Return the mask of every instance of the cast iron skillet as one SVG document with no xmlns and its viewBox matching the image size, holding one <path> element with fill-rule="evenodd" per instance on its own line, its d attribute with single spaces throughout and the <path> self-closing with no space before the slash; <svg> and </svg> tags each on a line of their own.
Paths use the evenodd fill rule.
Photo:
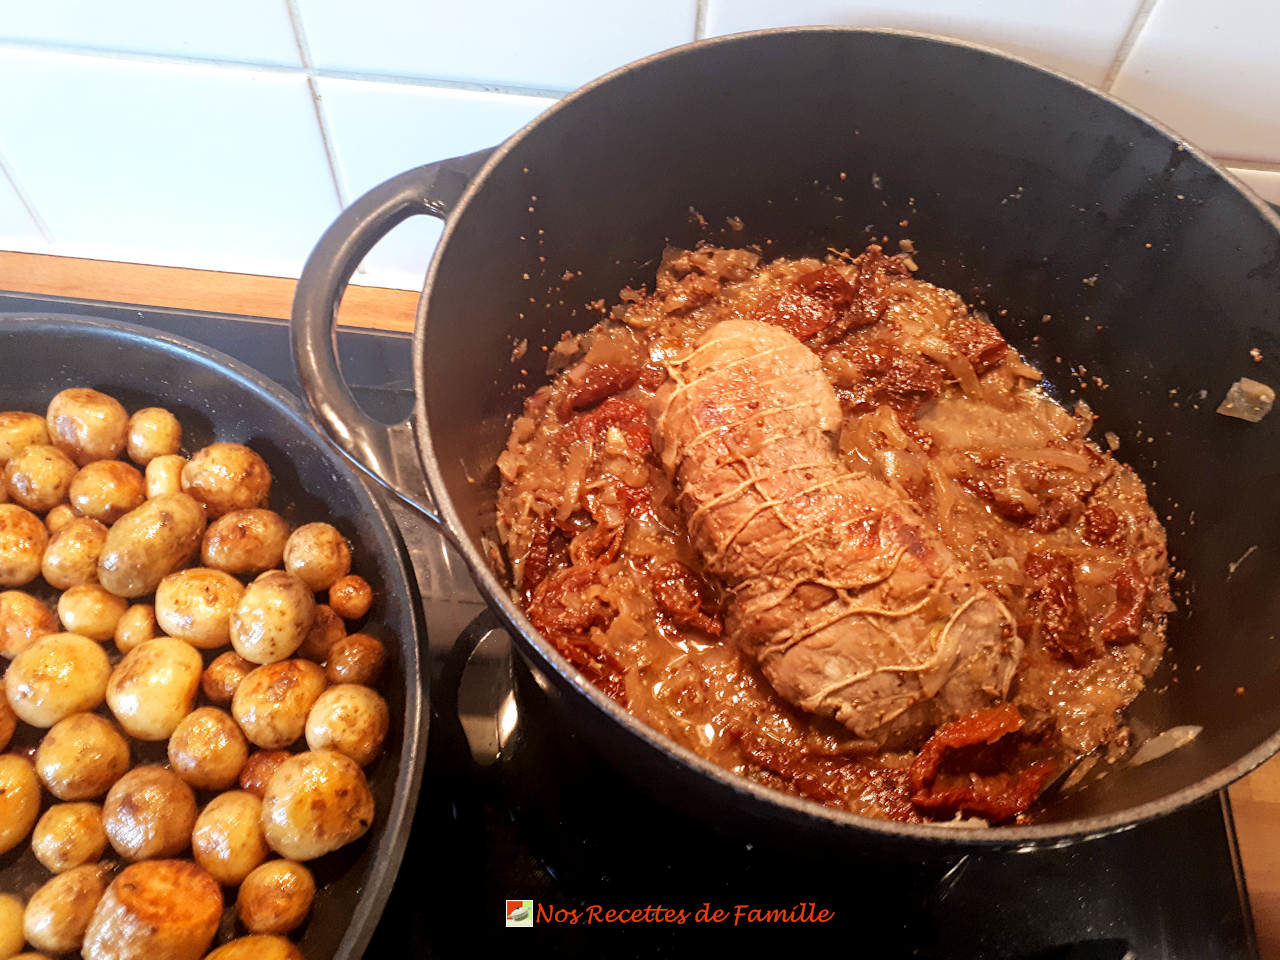
<svg viewBox="0 0 1280 960">
<path fill-rule="evenodd" d="M 1130 108 L 1063 76 L 973 45 L 906 33 L 820 27 L 755 33 L 696 43 L 623 67 L 563 100 L 496 150 L 409 170 L 363 196 L 330 227 L 308 262 L 294 305 L 295 356 L 311 407 L 346 453 L 420 507 L 452 539 L 540 682 L 579 729 L 639 780 L 686 808 L 817 844 L 917 841 L 934 849 L 1067 843 L 1133 826 L 1219 790 L 1280 747 L 1280 524 L 1278 414 L 1254 426 L 1215 415 L 1214 406 L 1238 376 L 1280 381 L 1280 219 L 1195 148 Z M 857 817 L 755 786 L 669 743 L 586 684 L 536 633 L 485 561 L 495 462 L 522 397 L 544 380 L 542 347 L 598 318 L 582 305 L 651 279 L 663 243 L 760 244 L 769 256 L 861 246 L 884 235 L 914 240 L 921 274 L 987 309 L 1016 347 L 1046 372 L 1064 401 L 1083 395 L 1121 442 L 1120 454 L 1147 479 L 1182 574 L 1164 667 L 1129 713 L 1139 735 L 1183 724 L 1204 726 L 1195 742 L 1142 767 L 1118 768 L 1095 786 L 1048 802 L 1035 825 L 974 831 L 898 824 Z M 343 384 L 331 348 L 334 310 L 359 259 L 395 224 L 417 213 L 448 218 L 420 300 L 414 345 L 417 404 L 412 421 L 388 427 L 363 416 Z M 527 354 L 513 362 L 513 346 L 528 340 Z"/>
<path fill-rule="evenodd" d="M 133 325 L 78 317 L 0 315 L 0 408 L 43 412 L 53 394 L 68 386 L 92 386 L 115 396 L 130 410 L 157 404 L 172 410 L 184 426 L 184 449 L 189 452 L 217 439 L 245 442 L 265 458 L 273 475 L 272 504 L 292 523 L 327 519 L 351 539 L 356 569 L 375 586 L 375 601 L 366 623 L 386 643 L 390 661 L 380 688 L 390 707 L 391 725 L 383 755 L 366 769 L 376 801 L 375 823 L 362 840 L 311 864 L 320 889 L 298 943 L 308 960 L 361 957 L 397 875 L 421 780 L 428 714 L 420 682 L 418 593 L 396 525 L 378 498 L 315 431 L 284 390 L 231 357 L 183 339 Z M 2 889 L 28 897 L 49 875 L 24 844 L 0 858 Z M 164 744 L 133 744 L 133 762 L 164 762 Z M 231 934 L 235 910 L 228 909 L 219 940 Z M 23 727 L 33 745 L 39 732 Z"/>
</svg>

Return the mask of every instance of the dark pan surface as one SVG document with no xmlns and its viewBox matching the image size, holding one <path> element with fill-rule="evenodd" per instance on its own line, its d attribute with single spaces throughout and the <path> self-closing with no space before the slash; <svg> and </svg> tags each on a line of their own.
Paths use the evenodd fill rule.
<svg viewBox="0 0 1280 960">
<path fill-rule="evenodd" d="M 186 340 L 128 324 L 68 316 L 0 316 L 0 409 L 25 409 L 42 413 L 52 395 L 68 386 L 93 386 L 118 398 L 130 411 L 146 405 L 162 405 L 175 413 L 183 425 L 185 454 L 217 439 L 247 443 L 267 460 L 273 474 L 272 505 L 293 524 L 322 519 L 334 523 L 353 544 L 353 569 L 375 585 L 375 602 L 366 622 L 369 631 L 386 641 L 390 662 L 380 688 L 390 707 L 391 727 L 383 755 L 366 769 L 376 801 L 375 824 L 362 840 L 311 865 L 320 887 L 310 919 L 299 932 L 298 944 L 309 960 L 360 957 L 373 931 L 396 875 L 420 785 L 427 730 L 425 695 L 420 685 L 418 593 L 407 573 L 407 561 L 399 534 L 385 509 L 319 437 L 283 389 L 232 358 Z M 0 858 L 0 890 L 28 896 L 49 877 L 24 844 Z M 164 743 L 141 748 L 135 742 L 133 762 L 164 762 Z M 234 931 L 234 890 L 224 890 L 229 905 L 219 940 L 245 931 Z M 38 739 L 28 727 L 25 736 L 33 745 Z"/>
</svg>

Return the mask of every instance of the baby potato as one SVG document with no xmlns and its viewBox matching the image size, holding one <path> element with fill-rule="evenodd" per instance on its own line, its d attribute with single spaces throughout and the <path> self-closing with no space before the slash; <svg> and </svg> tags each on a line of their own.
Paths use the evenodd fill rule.
<svg viewBox="0 0 1280 960">
<path fill-rule="evenodd" d="M 62 503 L 47 512 L 45 516 L 45 525 L 51 536 L 55 535 L 69 523 L 79 517 L 68 503 Z"/>
<path fill-rule="evenodd" d="M 289 526 L 278 514 L 270 510 L 250 508 L 230 511 L 209 524 L 204 537 L 201 557 L 206 566 L 237 575 L 255 574 L 282 565 L 285 544 L 289 537 Z"/>
<path fill-rule="evenodd" d="M 285 546 L 284 557 L 285 568 L 304 582 L 313 591 L 326 590 L 350 571 L 351 557 L 349 545 L 340 532 L 330 524 L 321 522 L 306 524 L 296 529 L 290 536 Z"/>
<path fill-rule="evenodd" d="M 167 634 L 186 641 L 199 649 L 213 649 L 226 645 L 230 638 L 230 618 L 246 588 L 230 574 L 217 570 L 197 567 L 169 574 L 158 585 L 155 598 L 155 613 L 158 624 Z"/>
<path fill-rule="evenodd" d="M 335 750 L 301 752 L 284 761 L 268 783 L 263 799 L 262 821 L 268 844 L 284 858 L 303 861 L 314 859 L 356 840 L 367 831 L 373 820 L 374 801 L 363 773 L 355 762 Z"/>
<path fill-rule="evenodd" d="M 142 642 L 156 637 L 156 620 L 154 607 L 149 604 L 135 604 L 128 608 L 117 623 L 114 635 L 115 644 L 121 653 L 128 653 Z"/>
<path fill-rule="evenodd" d="M 29 445 L 10 460 L 4 468 L 5 485 L 10 499 L 30 510 L 42 513 L 49 510 L 65 501 L 77 471 L 76 466 L 68 455 L 53 445 Z"/>
<path fill-rule="evenodd" d="M 349 574 L 338 579 L 329 588 L 329 606 L 344 620 L 356 620 L 365 616 L 371 607 L 373 595 L 371 586 L 364 578 L 354 574 Z"/>
<path fill-rule="evenodd" d="M 27 446 L 34 444 L 50 444 L 50 439 L 44 419 L 37 414 L 23 411 L 1 411 L 0 416 L 0 467 L 4 466 L 11 459 Z"/>
<path fill-rule="evenodd" d="M 292 754 L 281 750 L 257 750 L 250 755 L 240 774 L 239 781 L 241 788 L 261 798 L 265 793 L 267 785 L 277 769 Z"/>
<path fill-rule="evenodd" d="M 265 462 L 259 455 L 248 447 L 238 443 L 220 442 L 205 447 L 195 453 L 183 469 L 181 479 L 183 491 L 205 505 L 211 520 L 234 510 L 264 507 L 268 504 L 272 478 Z"/>
<path fill-rule="evenodd" d="M 261 820 L 262 803 L 258 797 L 245 791 L 229 791 L 212 799 L 197 818 L 191 839 L 194 860 L 224 886 L 237 886 L 257 867 L 265 861 L 270 853 L 263 832 Z"/>
<path fill-rule="evenodd" d="M 176 454 L 165 454 L 155 458 L 146 465 L 144 474 L 145 492 L 148 500 L 167 494 L 174 494 L 182 492 L 181 473 L 187 462 L 186 458 Z"/>
<path fill-rule="evenodd" d="M 271 860 L 256 868 L 243 879 L 236 903 L 236 909 L 242 923 L 251 933 L 270 934 L 284 934 L 296 929 L 303 921 L 310 910 L 316 887 L 313 875 L 303 864 L 289 860 Z"/>
<path fill-rule="evenodd" d="M 50 954 L 65 954 L 76 950 L 80 947 L 90 920 L 106 889 L 107 873 L 104 867 L 95 864 L 76 867 L 49 880 L 32 895 L 25 909 L 23 927 L 26 941 L 38 949 Z"/>
<path fill-rule="evenodd" d="M 88 864 L 96 863 L 101 857 L 107 842 L 101 809 L 97 804 L 85 802 L 55 804 L 48 808 L 35 825 L 31 843 L 34 855 L 50 872 L 57 874 Z"/>
<path fill-rule="evenodd" d="M 207 955 L 204 960 L 304 960 L 304 955 L 293 942 L 283 936 L 251 934 L 228 942 Z"/>
<path fill-rule="evenodd" d="M 16 729 L 17 718 L 9 704 L 2 685 L 0 685 L 0 751 L 4 750 L 8 745 Z"/>
<path fill-rule="evenodd" d="M 242 680 L 258 666 L 245 659 L 233 651 L 226 651 L 215 658 L 206 668 L 202 676 L 201 687 L 206 697 L 216 703 L 229 704 Z"/>
<path fill-rule="evenodd" d="M 232 714 L 251 743 L 265 749 L 283 749 L 302 737 L 310 709 L 325 687 L 323 671 L 318 665 L 306 660 L 296 659 L 269 664 L 255 669 L 239 684 L 232 701 Z"/>
<path fill-rule="evenodd" d="M 55 798 L 65 801 L 89 800 L 102 796 L 129 769 L 130 753 L 128 744 L 115 725 L 107 719 L 93 713 L 78 713 L 59 721 L 43 737 L 36 750 L 35 768 L 45 786 Z"/>
<path fill-rule="evenodd" d="M 0 960 L 9 960 L 22 951 L 25 941 L 22 926 L 24 907 L 21 901 L 15 896 L 8 894 L 0 894 Z"/>
<path fill-rule="evenodd" d="M 176 454 L 181 447 L 182 429 L 176 417 L 170 411 L 157 407 L 147 407 L 137 411 L 129 418 L 126 441 L 126 449 L 130 459 L 144 467 L 159 456 Z"/>
<path fill-rule="evenodd" d="M 40 638 L 14 657 L 4 677 L 6 693 L 11 707 L 20 720 L 37 727 L 49 727 L 71 714 L 90 711 L 102 702 L 110 672 L 110 665 L 106 654 L 98 644 L 87 638 L 73 633 L 54 633 Z"/>
<path fill-rule="evenodd" d="M 149 500 L 123 516 L 110 528 L 98 562 L 98 580 L 107 589 L 118 596 L 132 598 L 153 592 L 165 576 L 191 559 L 199 546 L 205 523 L 204 512 L 199 504 L 183 493 L 161 495 Z"/>
<path fill-rule="evenodd" d="M 190 713 L 196 697 L 203 665 L 199 652 L 183 641 L 164 636 L 141 642 L 126 654 L 111 673 L 106 690 L 106 702 L 126 733 L 141 740 L 156 741 L 167 739 L 173 732 L 181 719 Z"/>
<path fill-rule="evenodd" d="M 158 765 L 141 765 L 126 773 L 109 790 L 103 806 L 103 821 L 108 840 L 117 854 L 129 861 L 177 856 L 188 847 L 196 817 L 196 806 L 193 791 L 175 773 Z"/>
<path fill-rule="evenodd" d="M 58 615 L 65 630 L 101 642 L 112 639 L 119 621 L 130 605 L 127 601 L 109 592 L 95 582 L 69 587 L 60 597 L 58 603 Z"/>
<path fill-rule="evenodd" d="M 35 514 L 16 504 L 0 504 L 0 587 L 17 587 L 29 583 L 39 575 L 42 557 L 48 542 L 48 533 L 44 525 Z"/>
<path fill-rule="evenodd" d="M 38 599 L 22 591 L 10 590 L 0 593 L 0 656 L 11 659 L 43 636 L 58 631 L 58 622 L 53 613 Z"/>
<path fill-rule="evenodd" d="M 306 721 L 305 734 L 308 746 L 313 750 L 332 749 L 344 754 L 361 766 L 365 766 L 379 755 L 388 730 L 389 722 L 389 710 L 382 696 L 369 687 L 352 684 L 339 684 L 324 691 L 314 703 Z"/>
<path fill-rule="evenodd" d="M 315 596 L 300 579 L 284 571 L 272 570 L 261 575 L 248 585 L 231 618 L 230 638 L 235 651 L 246 659 L 261 664 L 277 662 L 291 656 L 301 645 L 315 618 Z"/>
<path fill-rule="evenodd" d="M 201 960 L 217 931 L 223 908 L 222 892 L 216 881 L 194 863 L 177 860 L 151 860 L 127 866 L 109 886 L 94 912 L 85 935 L 82 951 L 83 960 Z"/>
<path fill-rule="evenodd" d="M 71 388 L 60 392 L 51 400 L 46 413 L 46 425 L 53 444 L 68 453 L 81 467 L 95 460 L 115 459 L 125 448 L 129 416 L 119 402 L 104 393 L 88 388 Z"/>
<path fill-rule="evenodd" d="M 325 664 L 326 679 L 333 684 L 349 683 L 370 686 L 375 685 L 381 674 L 386 661 L 386 650 L 382 643 L 368 634 L 357 633 L 350 635 L 335 643 Z"/>
<path fill-rule="evenodd" d="M 213 707 L 201 707 L 191 712 L 179 722 L 168 742 L 167 751 L 172 770 L 193 788 L 207 790 L 226 790 L 234 785 L 248 757 L 248 745 L 242 732 L 230 715 L 224 711 Z"/>
<path fill-rule="evenodd" d="M 79 515 L 90 517 L 108 525 L 142 504 L 146 498 L 143 476 L 135 467 L 118 460 L 100 460 L 86 465 L 75 474 L 68 493 L 71 505 Z"/>
<path fill-rule="evenodd" d="M 38 816 L 40 804 L 40 785 L 32 763 L 23 756 L 11 753 L 0 755 L 0 854 L 6 853 L 24 840 L 30 832 Z"/>
<path fill-rule="evenodd" d="M 346 635 L 345 625 L 340 617 L 326 604 L 317 604 L 313 623 L 297 653 L 302 657 L 321 663 L 327 660 L 332 647 Z"/>
<path fill-rule="evenodd" d="M 60 527 L 51 537 L 43 554 L 41 570 L 45 580 L 55 589 L 64 590 L 75 586 L 97 582 L 97 562 L 107 535 L 107 527 L 97 520 L 87 517 L 76 517 Z"/>
</svg>

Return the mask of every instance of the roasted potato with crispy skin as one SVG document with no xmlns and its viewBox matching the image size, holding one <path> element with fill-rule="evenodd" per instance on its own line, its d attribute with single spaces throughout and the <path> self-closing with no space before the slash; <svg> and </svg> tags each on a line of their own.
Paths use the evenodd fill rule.
<svg viewBox="0 0 1280 960">
<path fill-rule="evenodd" d="M 67 454 L 52 445 L 30 445 L 8 461 L 4 469 L 5 486 L 10 499 L 29 510 L 42 513 L 52 509 L 66 500 L 77 470 L 75 464 Z"/>
<path fill-rule="evenodd" d="M 107 527 L 99 521 L 88 517 L 76 517 L 59 528 L 51 537 L 43 554 L 41 572 L 48 584 L 58 590 L 65 590 L 75 586 L 97 582 L 97 562 L 107 535 Z"/>
<path fill-rule="evenodd" d="M 301 752 L 284 761 L 272 777 L 264 794 L 262 820 L 267 841 L 274 851 L 289 859 L 304 861 L 320 857 L 357 839 L 367 831 L 373 820 L 374 801 L 363 773 L 355 762 L 335 750 Z"/>
<path fill-rule="evenodd" d="M 246 876 L 241 884 L 236 903 L 236 909 L 242 923 L 251 933 L 284 934 L 296 929 L 305 919 L 311 907 L 316 888 L 313 875 L 303 864 L 290 860 L 274 860 L 263 863 Z"/>
<path fill-rule="evenodd" d="M 13 658 L 4 677 L 5 690 L 11 707 L 20 720 L 37 727 L 48 727 L 73 714 L 92 710 L 102 702 L 110 673 L 110 663 L 101 646 L 89 639 L 73 633 L 54 633 L 40 638 Z"/>
<path fill-rule="evenodd" d="M 44 525 L 34 513 L 16 504 L 0 504 L 0 587 L 18 587 L 29 583 L 39 575 L 43 554 L 48 542 L 48 532 Z"/>
<path fill-rule="evenodd" d="M 202 551 L 202 560 L 205 566 L 236 575 L 255 574 L 282 565 L 284 549 L 290 533 L 287 523 L 276 513 L 268 509 L 249 508 L 230 511 L 209 524 L 204 536 Z"/>
<path fill-rule="evenodd" d="M 59 392 L 51 401 L 46 412 L 46 424 L 52 443 L 67 453 L 81 466 L 96 460 L 115 459 L 125 448 L 129 416 L 119 402 L 104 393 L 88 388 L 72 388 Z"/>
<path fill-rule="evenodd" d="M 46 788 L 57 798 L 64 801 L 90 800 L 101 796 L 128 770 L 130 759 L 129 746 L 117 727 L 110 721 L 96 714 L 79 712 L 60 721 L 45 734 L 36 750 L 35 767 Z"/>
<path fill-rule="evenodd" d="M 24 905 L 17 897 L 9 894 L 0 894 L 0 960 L 9 960 L 22 951 L 25 941 L 23 926 Z"/>
<path fill-rule="evenodd" d="M 346 635 L 345 625 L 340 617 L 326 604 L 317 604 L 313 623 L 297 653 L 301 657 L 320 663 L 326 661 L 333 646 Z"/>
<path fill-rule="evenodd" d="M 231 642 L 237 653 L 254 663 L 265 664 L 285 660 L 300 647 L 314 621 L 316 605 L 314 595 L 300 579 L 284 571 L 272 570 L 261 575 L 248 585 L 231 618 Z"/>
<path fill-rule="evenodd" d="M 62 873 L 83 865 L 95 863 L 101 858 L 107 841 L 101 808 L 96 804 L 87 802 L 58 803 L 48 808 L 37 822 L 33 831 L 31 843 L 34 854 L 41 864 L 52 873 Z"/>
<path fill-rule="evenodd" d="M 111 673 L 106 692 L 108 706 L 127 733 L 142 740 L 155 741 L 167 739 L 183 717 L 190 713 L 198 691 L 203 665 L 199 652 L 183 641 L 164 636 L 142 642 L 123 657 Z"/>
<path fill-rule="evenodd" d="M 146 498 L 144 476 L 133 466 L 118 460 L 102 460 L 87 464 L 75 474 L 68 492 L 70 504 L 79 515 L 90 517 L 108 525 L 142 504 Z"/>
<path fill-rule="evenodd" d="M 158 634 L 154 607 L 149 604 L 134 604 L 128 608 L 117 623 L 114 638 L 117 649 L 122 653 L 127 653 L 144 641 L 155 638 Z"/>
<path fill-rule="evenodd" d="M 230 703 L 238 686 L 258 665 L 246 660 L 234 651 L 226 651 L 215 658 L 206 668 L 202 676 L 201 687 L 206 697 L 215 703 L 222 704 Z"/>
<path fill-rule="evenodd" d="M 50 439 L 44 419 L 37 414 L 23 411 L 2 411 L 0 415 L 0 468 L 4 465 L 24 448 L 33 444 L 50 444 Z"/>
<path fill-rule="evenodd" d="M 325 666 L 326 679 L 332 684 L 349 683 L 373 686 L 380 677 L 386 661 L 386 651 L 382 642 L 367 634 L 351 634 L 337 642 L 331 650 Z"/>
<path fill-rule="evenodd" d="M 17 719 L 8 703 L 7 696 L 1 683 L 0 686 L 0 751 L 4 750 L 8 745 L 16 729 Z"/>
<path fill-rule="evenodd" d="M 175 860 L 153 860 L 130 865 L 115 878 L 97 906 L 85 935 L 82 953 L 84 960 L 200 960 L 212 941 L 218 927 L 223 907 L 223 898 L 217 882 L 193 862 Z"/>
<path fill-rule="evenodd" d="M 112 639 L 119 621 L 130 606 L 127 601 L 111 593 L 95 582 L 70 587 L 63 592 L 58 601 L 58 616 L 65 630 L 101 642 Z"/>
<path fill-rule="evenodd" d="M 350 571 L 351 557 L 349 545 L 340 532 L 330 524 L 322 522 L 313 522 L 299 527 L 291 534 L 285 546 L 284 557 L 285 568 L 304 582 L 311 590 L 316 592 L 326 590 Z"/>
<path fill-rule="evenodd" d="M 251 743 L 265 749 L 282 749 L 296 742 L 303 734 L 309 712 L 326 685 L 322 668 L 310 661 L 295 659 L 264 665 L 254 670 L 239 685 L 232 700 L 231 713 Z"/>
<path fill-rule="evenodd" d="M 25 909 L 23 926 L 26 941 L 39 950 L 56 955 L 72 952 L 80 947 L 90 920 L 105 891 L 108 877 L 106 869 L 102 865 L 94 864 L 76 867 L 49 880 L 32 895 Z"/>
<path fill-rule="evenodd" d="M 223 793 L 212 799 L 197 818 L 191 838 L 193 854 L 197 863 L 206 870 L 223 886 L 237 886 L 271 854 L 263 833 L 261 820 L 262 802 L 257 796 L 242 790 Z"/>
<path fill-rule="evenodd" d="M 366 686 L 351 684 L 339 684 L 324 691 L 314 703 L 306 721 L 305 733 L 307 744 L 312 750 L 333 749 L 349 757 L 361 766 L 366 766 L 380 754 L 389 726 L 389 712 L 386 702 L 378 692 Z"/>
<path fill-rule="evenodd" d="M 177 856 L 188 847 L 196 817 L 196 805 L 193 791 L 172 771 L 158 765 L 142 765 L 126 773 L 109 790 L 103 806 L 103 821 L 108 840 L 117 854 L 129 861 Z"/>
<path fill-rule="evenodd" d="M 357 620 L 365 616 L 371 607 L 373 596 L 371 585 L 362 577 L 355 574 L 349 574 L 340 578 L 330 586 L 328 595 L 329 605 L 339 616 L 348 621 Z"/>
<path fill-rule="evenodd" d="M 10 753 L 0 755 L 0 854 L 6 853 L 26 839 L 36 821 L 40 806 L 40 785 L 32 763 L 23 756 Z"/>
<path fill-rule="evenodd" d="M 27 593 L 15 590 L 0 592 L 0 655 L 10 660 L 41 637 L 58 631 L 58 620 L 44 603 Z"/>
<path fill-rule="evenodd" d="M 234 720 L 224 711 L 214 707 L 200 707 L 187 715 L 179 722 L 168 742 L 167 750 L 170 763 L 175 773 L 194 788 L 204 790 L 226 790 L 235 785 L 249 754 L 247 741 Z"/>
<path fill-rule="evenodd" d="M 292 755 L 285 750 L 257 750 L 250 755 L 240 774 L 239 783 L 241 788 L 261 798 L 265 793 L 267 785 L 279 766 Z"/>
<path fill-rule="evenodd" d="M 105 588 L 121 597 L 132 598 L 154 591 L 165 576 L 191 559 L 199 547 L 205 524 L 204 511 L 198 503 L 183 493 L 162 495 L 149 500 L 123 516 L 110 528 L 98 562 L 98 580 Z"/>
<path fill-rule="evenodd" d="M 145 492 L 148 500 L 167 494 L 182 493 L 181 474 L 187 463 L 186 458 L 176 454 L 167 454 L 156 457 L 147 464 L 144 472 Z"/>
<path fill-rule="evenodd" d="M 147 407 L 137 411 L 129 418 L 125 449 L 130 459 L 144 468 L 154 459 L 160 456 L 178 454 L 182 440 L 182 428 L 176 417 L 170 411 L 157 407 Z"/>
<path fill-rule="evenodd" d="M 181 481 L 183 491 L 205 505 L 210 519 L 214 519 L 234 510 L 265 507 L 268 502 L 272 477 L 265 462 L 259 455 L 248 447 L 238 443 L 218 442 L 196 451 L 182 471 Z"/>
<path fill-rule="evenodd" d="M 228 942 L 207 955 L 205 960 L 304 960 L 304 955 L 293 942 L 283 936 L 251 934 Z"/>
<path fill-rule="evenodd" d="M 155 594 L 155 612 L 157 623 L 168 635 L 184 640 L 200 649 L 216 649 L 230 642 L 230 618 L 246 588 L 230 574 L 217 570 L 197 567 L 169 574 L 160 583 Z"/>
</svg>

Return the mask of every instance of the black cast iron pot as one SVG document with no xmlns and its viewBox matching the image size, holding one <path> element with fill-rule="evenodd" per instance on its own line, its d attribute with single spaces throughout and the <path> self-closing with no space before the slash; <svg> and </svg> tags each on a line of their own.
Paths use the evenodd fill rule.
<svg viewBox="0 0 1280 960">
<path fill-rule="evenodd" d="M 333 224 L 309 259 L 294 307 L 295 354 L 313 411 L 344 451 L 430 515 L 457 547 L 538 679 L 581 731 L 648 787 L 692 810 L 819 844 L 917 841 L 935 848 L 1066 843 L 1129 827 L 1222 789 L 1280 747 L 1280 521 L 1278 415 L 1253 426 L 1214 414 L 1216 403 L 1237 377 L 1280 380 L 1280 219 L 1196 149 L 1156 123 L 1072 80 L 975 46 L 904 33 L 823 28 L 747 34 L 694 44 L 627 66 L 569 96 L 495 150 L 408 170 L 362 197 Z M 821 255 L 827 247 L 856 249 L 881 236 L 914 240 L 922 276 L 956 290 L 992 315 L 1016 347 L 1046 372 L 1064 402 L 1079 392 L 1121 440 L 1120 454 L 1148 480 L 1181 575 L 1165 664 L 1129 713 L 1139 734 L 1187 724 L 1205 728 L 1194 742 L 1144 766 L 1121 766 L 1094 786 L 1051 801 L 1035 825 L 975 831 L 891 823 L 852 816 L 749 783 L 666 741 L 588 685 L 532 628 L 484 559 L 496 473 L 492 467 L 523 397 L 544 380 L 542 346 L 594 322 L 583 304 L 650 280 L 664 244 L 761 244 L 767 255 Z M 389 427 L 364 416 L 343 384 L 332 350 L 332 326 L 343 288 L 364 254 L 397 223 L 417 213 L 443 217 L 448 223 L 427 275 L 414 339 L 417 404 L 413 420 Z M 513 362 L 513 345 L 528 340 L 528 353 Z"/>
</svg>

